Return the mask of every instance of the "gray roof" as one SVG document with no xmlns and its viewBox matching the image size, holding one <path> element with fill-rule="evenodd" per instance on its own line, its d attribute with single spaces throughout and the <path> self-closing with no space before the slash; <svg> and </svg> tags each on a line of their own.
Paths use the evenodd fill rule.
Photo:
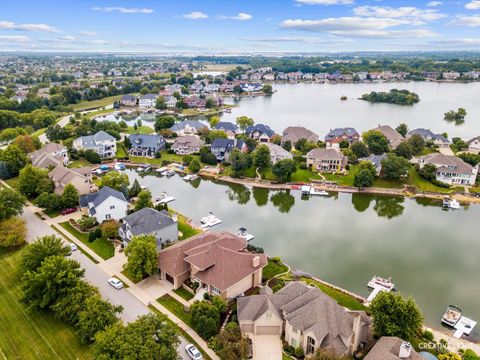
<svg viewBox="0 0 480 360">
<path fill-rule="evenodd" d="M 230 122 L 218 122 L 214 127 L 214 129 L 225 130 L 233 131 L 234 132 L 238 130 L 238 126 L 237 125 Z"/>
<path fill-rule="evenodd" d="M 146 94 L 140 97 L 140 99 L 155 99 L 159 96 L 155 94 L 147 93 L 149 94 Z"/>
<path fill-rule="evenodd" d="M 230 151 L 235 147 L 239 149 L 243 148 L 244 141 L 242 140 L 223 138 L 216 138 L 212 141 L 211 148 L 213 149 L 217 149 L 215 148 L 221 149 L 225 149 L 226 152 Z"/>
<path fill-rule="evenodd" d="M 467 141 L 466 143 L 469 145 L 476 140 L 479 140 L 480 142 L 480 136 L 476 136 L 478 137 L 475 137 Z"/>
<path fill-rule="evenodd" d="M 87 207 L 89 203 L 93 203 L 95 207 L 99 205 L 105 201 L 108 197 L 112 196 L 116 198 L 125 202 L 128 202 L 122 192 L 118 191 L 107 186 L 103 186 L 98 192 L 87 194 L 80 196 L 80 207 Z"/>
<path fill-rule="evenodd" d="M 318 161 L 319 160 L 343 160 L 344 156 L 341 152 L 336 150 L 332 148 L 327 149 L 319 148 L 315 148 L 308 152 L 306 156 L 308 157 L 306 158 L 314 158 Z"/>
<path fill-rule="evenodd" d="M 208 128 L 205 124 L 199 121 L 195 120 L 183 120 L 183 121 L 175 123 L 170 129 L 170 130 L 175 132 L 176 131 L 183 130 L 185 127 L 187 125 L 198 130 L 198 129 L 207 127 Z"/>
<path fill-rule="evenodd" d="M 97 146 L 97 142 L 103 141 L 116 140 L 113 136 L 102 130 L 93 135 L 85 136 L 84 136 L 77 138 L 81 140 L 82 146 L 84 148 L 94 148 Z"/>
<path fill-rule="evenodd" d="M 407 137 L 411 137 L 413 135 L 419 135 L 426 140 L 437 140 L 441 141 L 445 143 L 450 143 L 450 141 L 442 135 L 440 134 L 434 134 L 431 130 L 427 129 L 419 128 L 418 129 L 414 129 L 408 132 Z"/>
<path fill-rule="evenodd" d="M 249 126 L 247 127 L 245 131 L 246 134 L 249 134 L 257 131 L 262 134 L 266 134 L 268 137 L 272 137 L 274 135 L 274 131 L 267 125 L 261 124 L 255 124 L 257 125 Z"/>
<path fill-rule="evenodd" d="M 400 348 L 403 342 L 403 340 L 397 337 L 387 337 L 385 336 L 380 339 L 370 351 L 365 358 L 365 360 L 424 360 L 424 358 L 420 355 L 412 348 L 409 356 L 400 358 L 399 356 Z"/>
<path fill-rule="evenodd" d="M 121 101 L 136 101 L 136 96 L 130 94 L 126 94 L 122 96 Z"/>
<path fill-rule="evenodd" d="M 174 223 L 173 219 L 170 217 L 168 212 L 164 210 L 160 211 L 150 208 L 144 208 L 127 216 L 122 219 L 123 223 L 128 225 L 130 228 L 131 235 L 149 234 L 155 232 L 168 226 Z"/>
<path fill-rule="evenodd" d="M 344 128 L 337 128 L 330 130 L 328 134 L 325 136 L 325 140 L 328 141 L 340 136 L 345 135 L 349 137 L 352 137 L 359 134 L 357 132 L 354 128 L 350 127 L 346 127 Z"/>
<path fill-rule="evenodd" d="M 443 171 L 461 173 L 465 173 L 472 174 L 473 166 L 465 162 L 461 159 L 455 156 L 451 155 L 446 155 L 439 153 L 433 153 L 420 157 L 420 161 L 427 163 L 437 165 L 437 171 Z"/>
<path fill-rule="evenodd" d="M 133 134 L 129 136 L 129 140 L 132 145 L 132 146 L 136 146 L 154 148 L 159 146 L 161 147 L 163 146 L 165 142 L 164 138 L 160 135 L 154 134 Z"/>
<path fill-rule="evenodd" d="M 383 161 L 387 156 L 387 154 L 383 153 L 385 154 L 378 155 L 372 154 L 367 157 L 361 158 L 358 160 L 363 161 L 369 161 L 374 164 L 375 168 L 381 168 L 382 164 L 381 166 L 382 159 Z"/>
</svg>

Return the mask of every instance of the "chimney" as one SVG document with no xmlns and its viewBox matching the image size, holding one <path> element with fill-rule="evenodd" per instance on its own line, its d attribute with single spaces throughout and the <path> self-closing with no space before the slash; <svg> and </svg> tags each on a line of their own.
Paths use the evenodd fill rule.
<svg viewBox="0 0 480 360">
<path fill-rule="evenodd" d="M 412 347 L 410 343 L 405 341 L 403 341 L 400 347 L 399 352 L 399 358 L 404 359 L 406 359 L 410 357 L 411 349 Z"/>
<path fill-rule="evenodd" d="M 260 264 L 260 258 L 259 256 L 255 256 L 254 258 L 253 256 L 252 262 L 252 266 L 255 268 L 259 266 Z"/>
</svg>

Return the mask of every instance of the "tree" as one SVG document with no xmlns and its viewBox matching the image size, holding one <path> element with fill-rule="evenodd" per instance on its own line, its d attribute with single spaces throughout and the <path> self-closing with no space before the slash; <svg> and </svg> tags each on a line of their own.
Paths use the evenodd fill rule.
<svg viewBox="0 0 480 360">
<path fill-rule="evenodd" d="M 161 96 L 156 99 L 156 103 L 155 105 L 156 109 L 164 110 L 168 107 L 167 106 L 165 102 L 165 98 L 162 96 Z"/>
<path fill-rule="evenodd" d="M 234 147 L 230 153 L 228 161 L 230 162 L 233 172 L 232 176 L 236 177 L 240 176 L 242 173 L 252 165 L 252 159 L 250 155 L 242 153 L 239 149 L 235 148 Z"/>
<path fill-rule="evenodd" d="M 362 134 L 362 138 L 367 145 L 370 152 L 376 155 L 380 155 L 388 151 L 389 145 L 387 138 L 380 132 L 376 130 L 370 130 Z"/>
<path fill-rule="evenodd" d="M 475 166 L 480 163 L 480 154 L 466 153 L 457 154 L 459 155 L 457 156 L 465 162 L 473 166 Z"/>
<path fill-rule="evenodd" d="M 408 132 L 408 128 L 407 124 L 403 123 L 402 123 L 397 126 L 396 131 L 402 135 L 403 137 L 407 137 L 406 136 Z"/>
<path fill-rule="evenodd" d="M 213 305 L 207 301 L 197 301 L 190 306 L 190 310 L 192 326 L 195 331 L 203 338 L 207 340 L 218 333 L 218 331 L 220 324 L 220 314 L 218 309 Z"/>
<path fill-rule="evenodd" d="M 102 237 L 106 239 L 114 238 L 118 236 L 118 233 L 119 225 L 115 220 L 112 220 L 108 221 L 104 221 L 100 226 Z"/>
<path fill-rule="evenodd" d="M 371 172 L 367 169 L 363 169 L 359 171 L 354 175 L 354 186 L 361 188 L 368 187 L 372 186 L 374 181 L 374 177 Z"/>
<path fill-rule="evenodd" d="M 55 316 L 65 322 L 73 326 L 77 325 L 81 311 L 84 309 L 86 300 L 89 298 L 100 295 L 98 289 L 84 281 L 79 281 L 74 287 L 68 288 L 63 296 L 57 300 L 57 301 L 51 308 Z"/>
<path fill-rule="evenodd" d="M 201 166 L 198 160 L 194 158 L 190 163 L 188 167 L 191 172 L 196 173 L 200 171 L 201 167 Z"/>
<path fill-rule="evenodd" d="M 439 354 L 438 357 L 439 360 L 462 360 L 462 356 L 459 356 L 461 355 L 449 352 L 444 354 Z M 463 357 L 463 360 L 467 359 L 464 357 Z M 478 360 L 478 357 L 477 358 Z"/>
<path fill-rule="evenodd" d="M 349 147 L 350 143 L 346 140 L 342 140 L 339 144 L 340 149 L 347 149 Z"/>
<path fill-rule="evenodd" d="M 407 177 L 410 166 L 408 160 L 402 157 L 396 155 L 390 152 L 385 159 L 381 161 L 383 173 L 383 177 L 387 179 L 401 179 Z"/>
<path fill-rule="evenodd" d="M 216 126 L 220 121 L 220 117 L 218 116 L 212 116 L 209 121 L 210 125 L 212 128 Z"/>
<path fill-rule="evenodd" d="M 0 153 L 0 161 L 5 162 L 7 169 L 11 176 L 15 176 L 19 174 L 19 172 L 27 163 L 27 157 L 25 153 L 16 145 L 10 144 L 7 148 Z"/>
<path fill-rule="evenodd" d="M 171 128 L 175 123 L 175 117 L 171 115 L 162 115 L 164 116 L 159 116 L 156 120 L 154 126 L 154 128 L 156 132 L 160 132 L 162 130 Z"/>
<path fill-rule="evenodd" d="M 262 88 L 262 92 L 263 92 L 268 95 L 271 95 L 273 92 L 272 86 L 269 84 L 264 84 Z"/>
<path fill-rule="evenodd" d="M 138 317 L 135 321 L 128 323 L 125 327 L 122 323 L 118 322 L 108 327 L 103 331 L 97 333 L 95 337 L 95 341 L 92 347 L 95 358 L 100 360 L 117 359 L 137 359 L 135 358 L 148 359 L 177 360 L 178 358 L 177 349 L 180 342 L 174 325 L 167 321 L 166 316 L 159 314 L 149 314 Z"/>
<path fill-rule="evenodd" d="M 309 360 L 348 360 L 349 358 L 350 357 L 344 356 L 338 356 L 331 350 L 323 348 L 319 348 L 315 353 L 309 356 Z"/>
<path fill-rule="evenodd" d="M 44 260 L 48 257 L 57 256 L 61 256 L 63 257 L 69 255 L 71 252 L 70 248 L 62 244 L 62 239 L 53 235 L 46 235 L 35 240 L 34 242 L 27 245 L 22 253 L 21 261 L 19 267 L 19 272 L 21 275 L 27 272 L 35 272 L 41 265 Z"/>
<path fill-rule="evenodd" d="M 428 180 L 431 181 L 435 179 L 436 179 L 436 166 L 433 164 L 425 164 L 422 168 L 418 170 L 419 175 Z"/>
<path fill-rule="evenodd" d="M 101 159 L 99 155 L 94 151 L 90 149 L 87 149 L 84 154 L 85 159 L 89 162 L 93 164 L 99 164 L 101 163 Z"/>
<path fill-rule="evenodd" d="M 11 217 L 4 220 L 0 220 L 0 247 L 6 248 L 13 247 L 17 247 L 25 244 L 26 228 L 23 219 L 16 217 Z"/>
<path fill-rule="evenodd" d="M 241 116 L 236 118 L 236 123 L 243 132 L 248 126 L 253 126 L 254 122 L 253 119 L 246 116 Z"/>
<path fill-rule="evenodd" d="M 226 138 L 228 137 L 224 130 L 210 130 L 206 136 L 206 141 L 207 143 L 211 143 L 217 138 Z"/>
<path fill-rule="evenodd" d="M 129 185 L 129 182 L 128 175 L 115 171 L 110 171 L 102 177 L 100 183 L 100 187 L 104 187 L 107 186 L 113 189 L 120 191 L 122 185 Z"/>
<path fill-rule="evenodd" d="M 73 208 L 79 205 L 79 195 L 78 191 L 74 185 L 72 184 L 67 184 L 65 187 L 63 192 L 61 196 L 61 203 L 63 208 Z"/>
<path fill-rule="evenodd" d="M 132 240 L 125 249 L 125 254 L 127 257 L 127 262 L 124 267 L 134 280 L 138 281 L 142 279 L 147 275 L 152 275 L 158 267 L 158 261 L 157 242 L 154 235 L 141 235 L 132 237 Z"/>
<path fill-rule="evenodd" d="M 411 159 L 413 152 L 413 148 L 411 144 L 407 141 L 402 141 L 395 149 L 395 153 L 399 156 L 400 156 L 406 159 Z"/>
<path fill-rule="evenodd" d="M 0 221 L 11 218 L 11 217 L 16 216 L 21 214 L 26 201 L 25 197 L 20 194 L 14 190 L 6 187 L 0 187 Z"/>
<path fill-rule="evenodd" d="M 35 204 L 39 207 L 47 211 L 56 211 L 62 209 L 63 207 L 62 199 L 60 195 L 53 193 L 42 192 L 35 200 Z"/>
<path fill-rule="evenodd" d="M 271 167 L 272 163 L 271 162 L 270 152 L 269 148 L 265 145 L 261 145 L 256 148 L 256 149 L 253 156 L 253 160 L 254 166 L 260 169 L 261 170 L 265 170 L 270 167 Z"/>
<path fill-rule="evenodd" d="M 62 256 L 56 255 L 46 257 L 38 268 L 34 271 L 27 270 L 23 275 L 21 281 L 21 287 L 23 292 L 22 301 L 29 306 L 33 308 L 44 309 L 48 309 L 60 298 L 65 295 L 68 289 L 76 285 L 85 272 L 80 268 L 80 264 L 76 261 Z"/>
<path fill-rule="evenodd" d="M 140 192 L 137 199 L 135 203 L 135 211 L 142 210 L 140 209 L 147 208 L 152 208 L 153 206 L 153 202 L 151 192 L 147 189 L 140 191 Z"/>
<path fill-rule="evenodd" d="M 226 325 L 224 330 L 217 336 L 216 341 L 216 345 L 215 350 L 222 360 L 231 360 L 246 359 L 248 355 L 248 342 L 245 336 L 241 332 L 239 326 L 235 322 L 231 322 Z"/>
<path fill-rule="evenodd" d="M 18 182 L 18 190 L 24 195 L 29 198 L 33 198 L 44 192 L 48 193 L 53 192 L 54 186 L 53 182 L 48 176 L 48 170 L 35 167 L 31 164 L 27 164 L 19 173 Z"/>
<path fill-rule="evenodd" d="M 291 180 L 291 177 L 297 170 L 295 161 L 291 159 L 282 159 L 277 162 L 273 165 L 272 170 L 273 174 L 279 178 L 282 182 L 287 182 Z"/>
<path fill-rule="evenodd" d="M 413 155 L 420 155 L 425 147 L 425 141 L 421 135 L 417 134 L 413 134 L 407 141 L 411 146 Z"/>
<path fill-rule="evenodd" d="M 34 138 L 28 135 L 20 135 L 15 138 L 14 143 L 17 146 L 26 154 L 30 153 L 34 151 L 40 147 L 39 141 L 38 138 Z"/>
<path fill-rule="evenodd" d="M 292 150 L 292 144 L 290 140 L 288 140 L 282 144 L 283 149 L 284 149 L 289 152 Z"/>
<path fill-rule="evenodd" d="M 142 190 L 142 189 L 137 179 L 135 179 L 131 187 L 128 192 L 128 195 L 131 197 L 136 197 Z"/>
<path fill-rule="evenodd" d="M 359 141 L 355 141 L 351 146 L 350 148 L 353 153 L 355 154 L 356 158 L 363 158 L 368 156 L 369 154 L 367 146 L 363 143 Z"/>
<path fill-rule="evenodd" d="M 89 343 L 94 341 L 95 335 L 98 332 L 118 322 L 117 314 L 123 310 L 122 306 L 113 305 L 109 302 L 102 299 L 101 295 L 97 295 L 88 298 L 85 300 L 84 307 L 79 314 L 78 319 L 77 330 L 83 343 Z"/>
<path fill-rule="evenodd" d="M 396 336 L 407 341 L 411 341 L 421 329 L 423 317 L 416 303 L 411 297 L 404 299 L 400 293 L 392 292 L 380 292 L 371 303 L 369 308 L 373 318 L 373 323 L 374 331 L 377 336 Z"/>
<path fill-rule="evenodd" d="M 48 140 L 53 142 L 60 141 L 68 139 L 70 135 L 68 131 L 64 128 L 58 125 L 50 125 L 47 129 L 45 133 L 46 136 Z"/>
</svg>

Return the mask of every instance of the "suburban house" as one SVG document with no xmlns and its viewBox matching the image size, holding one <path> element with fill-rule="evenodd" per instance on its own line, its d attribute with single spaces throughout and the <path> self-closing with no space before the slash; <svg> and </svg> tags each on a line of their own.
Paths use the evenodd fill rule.
<svg viewBox="0 0 480 360">
<path fill-rule="evenodd" d="M 155 107 L 157 98 L 158 98 L 158 95 L 149 93 L 151 94 L 147 94 L 140 96 L 139 101 L 139 107 L 142 108 L 151 108 Z"/>
<path fill-rule="evenodd" d="M 69 159 L 67 149 L 64 145 L 51 142 L 49 142 L 40 149 L 28 154 L 33 166 L 41 168 L 48 168 L 52 166 L 63 165 L 68 165 Z"/>
<path fill-rule="evenodd" d="M 263 267 L 267 264 L 266 254 L 254 254 L 246 251 L 247 241 L 227 232 L 216 233 L 212 232 L 207 232 L 177 243 L 159 252 L 158 261 L 160 273 L 160 279 L 168 281 L 174 285 L 174 289 L 181 287 L 186 280 L 199 283 L 200 285 L 197 291 L 220 296 L 225 299 L 235 298 L 248 290 L 261 284 Z"/>
<path fill-rule="evenodd" d="M 308 152 L 306 156 L 307 160 L 307 166 L 315 169 L 321 172 L 339 172 L 344 171 L 347 164 L 347 157 L 345 156 L 339 151 L 333 148 L 324 149 L 320 148 L 315 148 Z"/>
<path fill-rule="evenodd" d="M 179 136 L 181 136 L 189 134 L 195 134 L 201 129 L 208 129 L 208 126 L 200 121 L 194 120 L 183 120 L 183 121 L 175 123 L 170 129 L 171 131 L 175 133 Z"/>
<path fill-rule="evenodd" d="M 342 128 L 331 129 L 324 139 L 326 144 L 326 148 L 339 148 L 342 141 L 347 141 L 350 145 L 354 142 L 359 140 L 360 137 L 358 133 L 355 129 L 350 127 Z"/>
<path fill-rule="evenodd" d="M 161 135 L 155 134 L 133 134 L 128 137 L 131 146 L 128 152 L 131 156 L 153 157 L 162 150 L 165 149 L 166 143 L 165 139 Z"/>
<path fill-rule="evenodd" d="M 376 175 L 379 176 L 381 174 L 382 166 L 382 161 L 387 158 L 387 154 L 383 153 L 385 154 L 378 155 L 372 154 L 367 157 L 357 159 L 360 161 L 367 161 L 371 162 L 374 166 L 376 171 Z"/>
<path fill-rule="evenodd" d="M 300 139 L 304 139 L 309 142 L 318 143 L 319 137 L 318 135 L 309 130 L 304 127 L 297 126 L 295 127 L 287 127 L 283 132 L 282 141 L 282 145 L 288 141 L 294 146 Z"/>
<path fill-rule="evenodd" d="M 370 320 L 364 311 L 347 311 L 333 299 L 316 287 L 312 287 L 301 281 L 292 281 L 275 293 L 268 287 L 262 288 L 260 294 L 239 298 L 237 302 L 238 321 L 242 332 L 248 336 L 271 335 L 281 336 L 284 332 L 284 340 L 294 348 L 301 347 L 305 354 L 312 354 L 319 348 L 326 348 L 332 350 L 337 356 L 352 355 L 370 336 Z"/>
<path fill-rule="evenodd" d="M 206 100 L 199 97 L 195 95 L 191 95 L 184 98 L 183 101 L 187 106 L 189 108 L 205 108 L 206 104 Z"/>
<path fill-rule="evenodd" d="M 378 342 L 372 348 L 364 359 L 365 360 L 422 360 L 431 359 L 428 357 L 424 357 L 420 354 L 416 352 L 411 344 L 397 337 L 389 337 L 385 336 L 380 338 Z"/>
<path fill-rule="evenodd" d="M 53 181 L 55 187 L 54 192 L 58 194 L 61 194 L 68 183 L 74 185 L 78 192 L 78 193 L 82 195 L 90 192 L 92 187 L 90 173 L 90 168 L 88 167 L 70 169 L 66 167 L 61 163 L 48 173 L 48 177 Z"/>
<path fill-rule="evenodd" d="M 479 165 L 473 166 L 465 162 L 461 159 L 452 155 L 446 155 L 439 153 L 433 153 L 423 156 L 418 159 L 418 164 L 421 169 L 427 164 L 432 164 L 436 166 L 436 180 L 451 185 L 474 185 L 476 180 L 479 168 Z"/>
<path fill-rule="evenodd" d="M 126 94 L 122 96 L 120 100 L 120 105 L 123 106 L 131 107 L 136 106 L 137 102 L 137 97 L 133 95 L 127 94 Z"/>
<path fill-rule="evenodd" d="M 471 139 L 467 141 L 468 147 L 468 151 L 472 153 L 479 154 L 480 152 L 480 136 L 478 136 L 476 137 Z"/>
<path fill-rule="evenodd" d="M 126 216 L 129 204 L 123 193 L 107 186 L 106 186 L 94 193 L 86 194 L 80 197 L 80 207 L 86 211 L 89 216 L 96 218 L 97 222 L 101 223 L 107 220 L 114 220 L 118 221 Z"/>
<path fill-rule="evenodd" d="M 177 99 L 173 96 L 166 96 L 168 97 L 164 97 L 165 104 L 167 107 L 168 108 L 175 108 L 177 101 Z"/>
<path fill-rule="evenodd" d="M 121 221 L 122 223 L 119 229 L 119 235 L 123 242 L 123 246 L 126 247 L 134 236 L 154 234 L 157 242 L 157 250 L 160 251 L 163 245 L 176 241 L 178 238 L 178 225 L 176 218 L 172 218 L 166 210 L 158 211 L 151 208 L 144 208 L 124 217 Z"/>
<path fill-rule="evenodd" d="M 204 145 L 204 141 L 198 137 L 193 135 L 183 135 L 185 136 L 178 137 L 173 144 L 171 148 L 175 153 L 179 155 L 187 155 L 191 154 L 198 153 Z"/>
<path fill-rule="evenodd" d="M 116 138 L 102 130 L 93 135 L 85 136 L 80 137 L 74 140 L 72 146 L 77 150 L 92 150 L 96 152 L 101 158 L 107 158 L 114 157 L 116 153 Z"/>
<path fill-rule="evenodd" d="M 399 144 L 405 140 L 405 138 L 397 131 L 390 126 L 388 125 L 380 125 L 376 128 L 372 130 L 374 130 L 379 132 L 383 134 L 387 139 L 390 147 L 392 148 L 396 148 Z"/>
<path fill-rule="evenodd" d="M 275 133 L 268 125 L 258 124 L 252 126 L 248 126 L 245 130 L 245 134 L 249 137 L 260 142 L 270 142 L 270 140 Z"/>
<path fill-rule="evenodd" d="M 409 138 L 414 135 L 418 135 L 422 137 L 423 138 L 425 142 L 432 142 L 432 143 L 440 148 L 449 148 L 450 144 L 450 141 L 442 135 L 440 134 L 434 134 L 431 130 L 427 129 L 419 128 L 418 129 L 414 129 L 408 132 L 407 137 L 408 138 Z"/>
<path fill-rule="evenodd" d="M 233 139 L 237 135 L 241 134 L 242 132 L 237 125 L 230 122 L 219 122 L 212 128 L 216 130 L 221 130 L 225 132 L 229 138 Z"/>
<path fill-rule="evenodd" d="M 243 152 L 247 152 L 247 146 L 243 140 L 223 138 L 217 138 L 212 141 L 211 148 L 211 153 L 215 155 L 218 161 L 223 161 L 228 158 L 231 151 L 236 148 Z"/>
<path fill-rule="evenodd" d="M 287 151 L 280 146 L 272 143 L 265 143 L 265 145 L 269 148 L 270 152 L 270 156 L 272 164 L 274 164 L 279 161 L 285 159 L 293 159 L 293 154 Z"/>
</svg>

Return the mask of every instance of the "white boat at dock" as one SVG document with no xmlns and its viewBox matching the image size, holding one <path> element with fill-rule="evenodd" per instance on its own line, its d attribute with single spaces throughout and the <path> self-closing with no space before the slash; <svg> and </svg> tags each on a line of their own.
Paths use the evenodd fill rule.
<svg viewBox="0 0 480 360">
<path fill-rule="evenodd" d="M 477 324 L 477 322 L 467 317 L 462 314 L 462 310 L 458 307 L 453 305 L 449 305 L 446 310 L 442 318 L 441 323 L 456 330 L 452 336 L 459 339 L 464 335 L 469 335 L 473 330 Z"/>
<path fill-rule="evenodd" d="M 183 180 L 188 182 L 193 181 L 199 178 L 198 175 L 194 174 L 189 174 L 185 176 L 184 175 Z"/>
<path fill-rule="evenodd" d="M 446 325 L 451 327 L 455 326 L 462 316 L 462 310 L 459 308 L 453 305 L 449 305 L 442 318 L 441 322 Z"/>
<path fill-rule="evenodd" d="M 165 174 L 167 177 L 168 178 L 172 177 L 177 173 L 173 170 L 171 169 L 168 169 L 165 173 Z"/>
<path fill-rule="evenodd" d="M 162 167 L 157 169 L 156 168 L 156 172 L 160 174 L 161 175 L 165 175 L 166 173 L 169 169 L 168 167 Z"/>
<path fill-rule="evenodd" d="M 391 291 L 395 290 L 395 284 L 391 281 L 391 277 L 385 278 L 383 278 L 379 276 L 374 275 L 367 285 L 369 289 L 374 289 L 377 287 L 381 287 L 387 291 Z"/>
<path fill-rule="evenodd" d="M 200 226 L 203 228 L 212 227 L 222 223 L 222 220 L 221 220 L 214 215 L 213 212 L 209 212 L 209 215 L 205 217 L 202 218 L 200 222 L 201 222 L 202 225 Z"/>
<path fill-rule="evenodd" d="M 443 207 L 446 208 L 457 210 L 461 207 L 459 202 L 457 200 L 447 197 L 443 199 Z"/>
<path fill-rule="evenodd" d="M 234 234 L 241 238 L 245 239 L 248 242 L 254 239 L 254 235 L 247 232 L 247 229 L 243 227 L 242 227 L 238 229 L 238 231 Z"/>
<path fill-rule="evenodd" d="M 171 196 L 170 196 L 165 192 L 164 192 L 154 200 L 156 205 L 161 204 L 166 204 L 175 200 L 175 197 Z"/>
<path fill-rule="evenodd" d="M 330 194 L 326 191 L 322 190 L 318 190 L 313 187 L 314 186 L 304 185 L 301 189 L 301 194 L 305 196 L 327 196 Z"/>
</svg>

